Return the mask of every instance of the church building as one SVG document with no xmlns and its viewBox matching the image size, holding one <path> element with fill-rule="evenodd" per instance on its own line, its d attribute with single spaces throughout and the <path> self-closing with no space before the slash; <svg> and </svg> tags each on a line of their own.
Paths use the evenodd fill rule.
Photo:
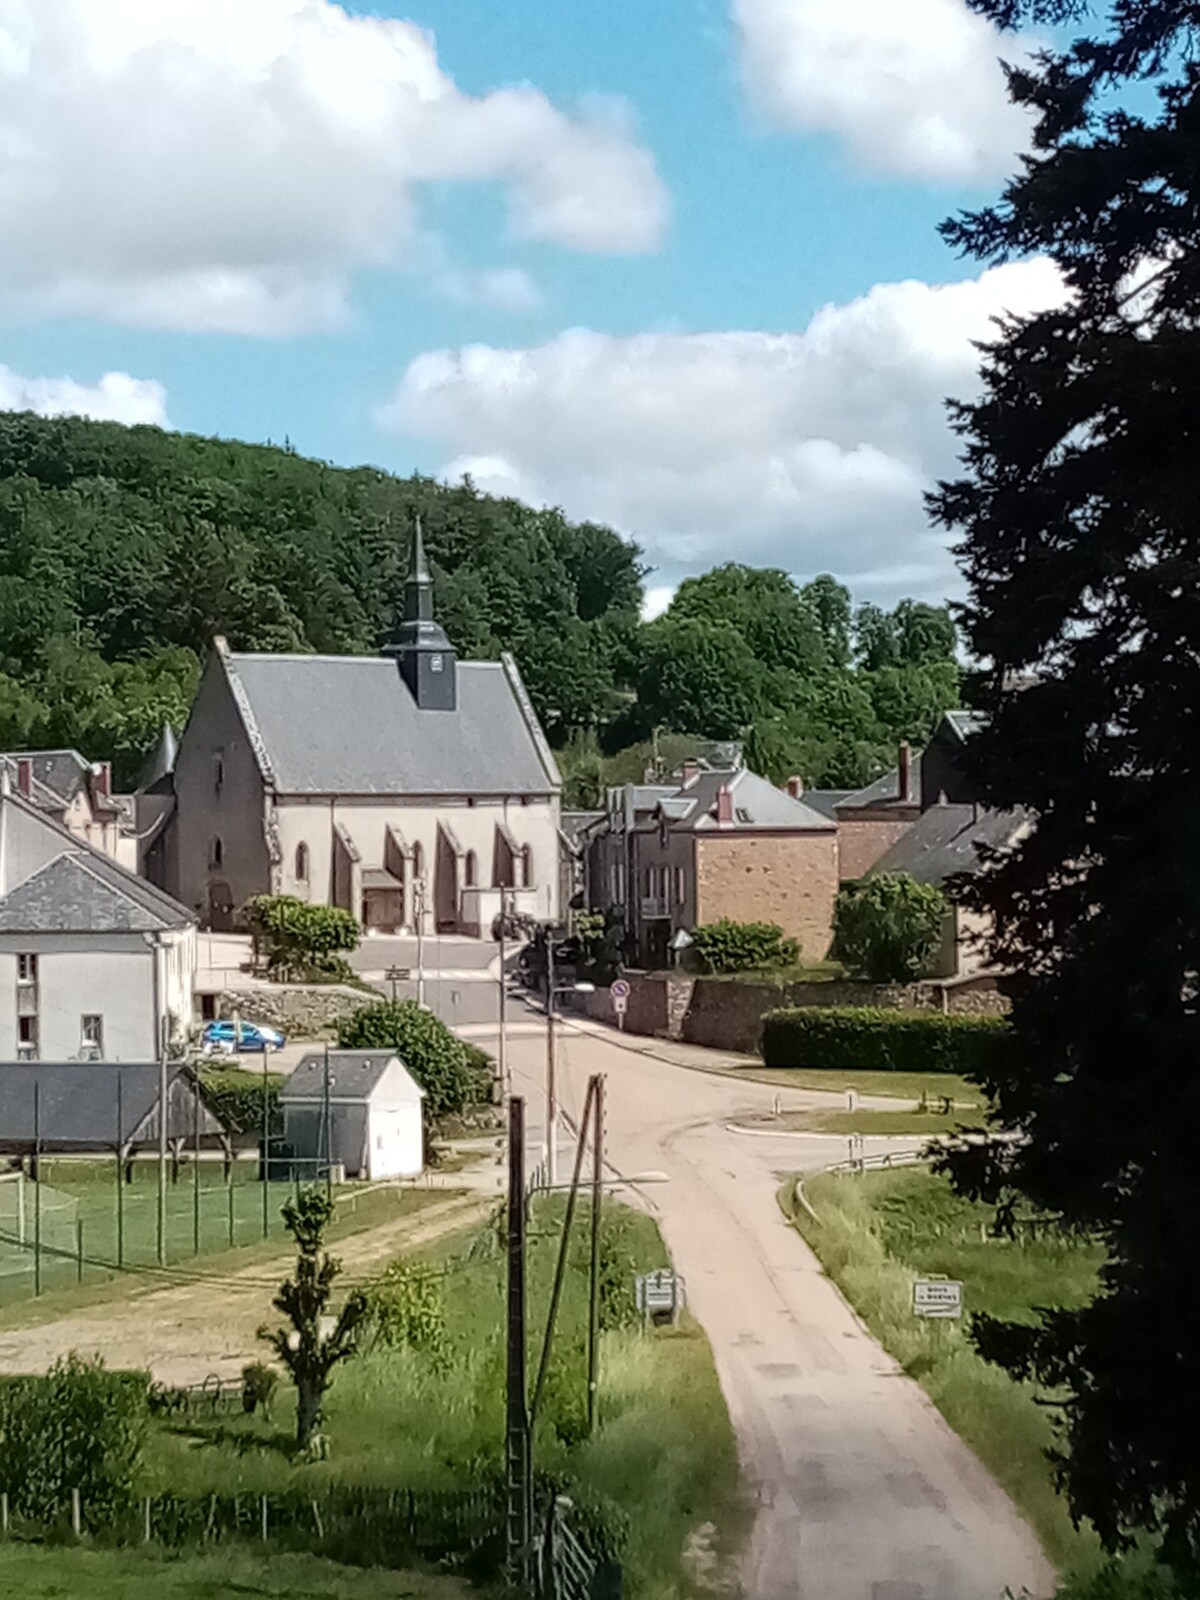
<svg viewBox="0 0 1200 1600">
<path fill-rule="evenodd" d="M 404 616 L 393 641 L 376 657 L 238 654 L 217 638 L 178 749 L 172 777 L 173 808 L 155 859 L 155 876 L 209 928 L 230 929 L 248 898 L 261 893 L 286 894 L 347 909 L 369 933 L 409 930 L 488 936 L 504 890 L 511 908 L 543 920 L 558 918 L 560 776 L 514 662 L 461 662 L 434 614 L 432 585 L 418 522 L 405 591 Z"/>
</svg>

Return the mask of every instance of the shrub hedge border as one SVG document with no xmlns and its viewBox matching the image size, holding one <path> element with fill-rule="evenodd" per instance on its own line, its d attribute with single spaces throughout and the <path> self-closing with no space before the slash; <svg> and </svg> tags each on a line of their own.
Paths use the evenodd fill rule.
<svg viewBox="0 0 1200 1600">
<path fill-rule="evenodd" d="M 805 1007 L 776 1009 L 764 1016 L 761 1053 L 767 1067 L 949 1073 L 985 1079 L 999 1066 L 1011 1036 L 1011 1027 L 1005 1018 L 950 1015 L 863 1007 Z"/>
</svg>

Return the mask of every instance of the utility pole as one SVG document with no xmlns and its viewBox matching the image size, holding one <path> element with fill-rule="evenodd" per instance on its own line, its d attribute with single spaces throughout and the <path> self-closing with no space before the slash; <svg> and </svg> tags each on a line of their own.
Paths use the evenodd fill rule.
<svg viewBox="0 0 1200 1600">
<path fill-rule="evenodd" d="M 557 1185 L 558 1166 L 557 1151 L 558 1142 L 557 1053 L 555 999 L 555 980 L 553 930 L 548 924 L 546 931 L 546 976 L 547 986 L 546 1009 L 547 1023 L 546 1106 L 547 1178 L 551 1189 Z"/>
<path fill-rule="evenodd" d="M 326 1198 L 332 1200 L 332 1161 L 329 1046 L 326 1042 L 324 1050 L 323 1115 L 323 1137 L 326 1173 Z"/>
<path fill-rule="evenodd" d="M 166 1194 L 168 1091 L 166 1026 L 165 1019 L 159 1024 L 160 1038 L 159 1061 L 159 1123 L 157 1221 L 157 1263 L 164 1266 L 166 1259 L 167 1207 Z M 157 963 L 157 947 L 153 955 Z"/>
<path fill-rule="evenodd" d="M 507 1392 L 505 1457 L 506 1467 L 506 1530 L 508 1579 L 517 1587 L 526 1587 L 530 1574 L 532 1538 L 532 1468 L 527 1400 L 526 1343 L 524 1141 L 524 1098 L 511 1096 L 509 1103 L 509 1175 L 507 1216 Z"/>
<path fill-rule="evenodd" d="M 424 931 L 426 886 L 424 874 L 417 877 L 414 887 L 416 906 L 417 976 L 417 1004 L 424 1008 L 425 1000 L 424 949 Z"/>
<path fill-rule="evenodd" d="M 270 1222 L 270 1121 L 269 1066 L 270 1045 L 264 1044 L 261 1108 L 262 1163 L 261 1168 L 262 1192 L 262 1236 L 265 1240 L 269 1236 Z M 231 1201 L 232 1199 L 233 1168 L 230 1173 Z"/>
<path fill-rule="evenodd" d="M 499 941 L 499 978 L 498 1019 L 499 1033 L 497 1069 L 501 1102 L 509 1095 L 511 1090 L 508 1074 L 507 1041 L 507 983 L 506 979 L 507 933 L 506 926 L 509 904 L 507 890 L 501 888 L 501 901 Z"/>
<path fill-rule="evenodd" d="M 599 1273 L 601 1232 L 604 1135 L 605 1077 L 597 1074 L 593 1080 L 595 1087 L 593 1110 L 593 1153 L 590 1280 L 589 1299 L 587 1401 L 588 1435 L 596 1430 L 598 1404 L 599 1298 Z"/>
</svg>

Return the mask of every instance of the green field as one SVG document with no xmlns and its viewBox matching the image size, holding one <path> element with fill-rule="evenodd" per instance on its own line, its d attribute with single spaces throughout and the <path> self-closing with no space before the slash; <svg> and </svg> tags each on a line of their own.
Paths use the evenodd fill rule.
<svg viewBox="0 0 1200 1600">
<path fill-rule="evenodd" d="M 442 1286 L 448 1359 L 409 1349 L 376 1348 L 339 1370 L 327 1407 L 328 1460 L 299 1467 L 292 1458 L 293 1401 L 284 1387 L 269 1419 L 231 1412 L 192 1415 L 156 1425 L 146 1453 L 144 1491 L 198 1495 L 271 1492 L 302 1485 L 317 1492 L 333 1484 L 441 1490 L 460 1486 L 473 1470 L 498 1471 L 504 1420 L 504 1263 L 492 1228 L 429 1258 Z M 627 1596 L 675 1600 L 705 1593 L 701 1577 L 689 1577 L 689 1564 L 721 1566 L 736 1548 L 744 1523 L 734 1441 L 706 1338 L 694 1324 L 643 1333 L 635 1320 L 602 1333 L 598 1430 L 587 1438 L 585 1358 L 587 1231 L 583 1213 L 565 1282 L 555 1352 L 535 1444 L 536 1470 L 565 1476 L 585 1503 L 612 1507 L 628 1528 L 624 1554 Z M 602 1271 L 607 1305 L 628 1304 L 634 1271 L 652 1269 L 668 1259 L 651 1219 L 612 1204 Z M 545 1200 L 533 1209 L 529 1265 L 531 1389 L 545 1322 L 562 1206 Z"/>
<path fill-rule="evenodd" d="M 912 1281 L 919 1275 L 941 1275 L 963 1281 L 965 1308 L 1015 1320 L 1034 1321 L 1036 1307 L 1081 1305 L 1094 1293 L 1103 1252 L 1097 1245 L 1053 1234 L 1004 1242 L 990 1237 L 993 1208 L 957 1198 L 946 1179 L 918 1170 L 853 1177 L 825 1174 L 805 1184 L 805 1194 L 819 1221 L 797 1208 L 793 1220 L 817 1253 L 824 1267 L 882 1344 L 919 1381 L 951 1425 L 967 1441 L 1027 1515 L 1053 1561 L 1063 1570 L 1093 1570 L 1100 1558 L 1096 1539 L 1073 1529 L 1065 1503 L 1055 1491 L 1045 1452 L 1054 1440 L 1052 1415 L 1031 1385 L 1017 1383 L 975 1354 L 963 1326 L 919 1321 L 911 1310 Z"/>
<path fill-rule="evenodd" d="M 0 1184 L 0 1319 L 6 1324 L 44 1317 L 128 1291 L 130 1283 L 158 1285 L 165 1280 L 157 1267 L 157 1171 L 154 1162 L 136 1164 L 133 1183 L 124 1186 L 118 1208 L 115 1163 L 44 1161 L 41 1201 L 40 1299 L 37 1291 L 38 1184 L 25 1184 L 23 1229 L 17 1212 L 15 1184 Z M 288 1245 L 280 1208 L 294 1190 L 292 1184 L 270 1183 L 264 1231 L 263 1185 L 255 1180 L 253 1165 L 235 1165 L 230 1186 L 224 1183 L 220 1163 L 200 1164 L 200 1256 L 196 1255 L 194 1167 L 182 1168 L 179 1184 L 167 1187 L 167 1273 L 186 1274 L 193 1264 L 199 1272 L 230 1270 L 264 1257 L 276 1258 Z M 335 1240 L 452 1197 L 452 1192 L 407 1186 L 363 1187 L 348 1184 L 334 1191 L 339 1208 L 330 1237 Z"/>
<path fill-rule="evenodd" d="M 242 1551 L 174 1557 L 138 1552 L 114 1552 L 68 1547 L 48 1548 L 0 1544 L 0 1590 L 24 1600 L 226 1600 L 234 1595 L 249 1600 L 396 1600 L 465 1600 L 469 1594 L 481 1598 L 484 1592 L 458 1580 L 409 1572 L 351 1569 L 314 1557 L 276 1553 L 267 1557 Z"/>
</svg>

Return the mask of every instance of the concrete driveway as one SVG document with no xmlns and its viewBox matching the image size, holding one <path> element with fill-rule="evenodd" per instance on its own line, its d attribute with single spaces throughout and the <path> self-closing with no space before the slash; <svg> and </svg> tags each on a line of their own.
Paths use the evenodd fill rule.
<svg viewBox="0 0 1200 1600">
<path fill-rule="evenodd" d="M 662 1170 L 670 1181 L 643 1189 L 686 1281 L 690 1307 L 708 1332 L 758 1511 L 744 1570 L 746 1600 L 1000 1600 L 1007 1590 L 1044 1597 L 1053 1591 L 1053 1574 L 1028 1526 L 978 1460 L 948 1427 L 921 1390 L 872 1339 L 778 1209 L 775 1194 L 781 1174 L 828 1165 L 845 1153 L 845 1140 L 829 1136 L 751 1136 L 727 1130 L 738 1115 L 768 1109 L 777 1093 L 772 1087 L 701 1074 L 625 1047 L 610 1033 L 566 1027 L 560 1056 L 563 1109 L 578 1115 L 590 1071 L 607 1074 L 608 1156 L 619 1173 Z M 508 1045 L 515 1091 L 526 1095 L 532 1157 L 539 1155 L 544 1129 L 544 1039 L 520 1026 Z M 821 1101 L 803 1091 L 778 1094 L 785 1110 Z M 867 1153 L 898 1142 L 867 1139 Z"/>
</svg>

